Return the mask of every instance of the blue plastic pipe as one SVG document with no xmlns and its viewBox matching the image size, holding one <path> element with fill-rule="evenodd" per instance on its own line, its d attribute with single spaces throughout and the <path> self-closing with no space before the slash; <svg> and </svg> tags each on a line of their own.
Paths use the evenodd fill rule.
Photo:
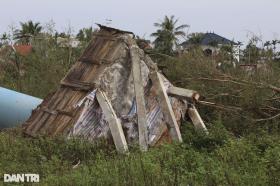
<svg viewBox="0 0 280 186">
<path fill-rule="evenodd" d="M 16 126 L 23 123 L 30 117 L 32 110 L 36 108 L 42 101 L 41 99 L 24 94 L 4 88 L 0 87 L 0 128 L 8 128 Z"/>
</svg>

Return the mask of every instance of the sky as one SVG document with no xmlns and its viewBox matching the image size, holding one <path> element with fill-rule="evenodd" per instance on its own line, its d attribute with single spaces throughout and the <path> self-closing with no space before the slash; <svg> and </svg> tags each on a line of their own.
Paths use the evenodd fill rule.
<svg viewBox="0 0 280 186">
<path fill-rule="evenodd" d="M 44 25 L 52 20 L 55 22 L 55 29 L 59 31 L 66 31 L 72 28 L 72 33 L 76 33 L 80 28 L 93 26 L 96 27 L 94 23 L 99 23 L 125 30 L 129 30 L 142 37 L 150 39 L 150 34 L 156 30 L 152 23 L 158 22 L 163 19 L 165 15 L 175 15 L 179 20 L 179 24 L 188 24 L 191 28 L 184 30 L 189 33 L 194 32 L 214 32 L 229 39 L 233 39 L 236 41 L 246 42 L 254 34 L 260 37 L 264 40 L 280 39 L 280 0 L 136 0 L 40 0 L 0 0 L 1 4 L 0 17 L 0 34 L 8 31 L 11 25 L 19 27 L 19 22 L 24 22 L 28 20 L 38 21 Z"/>
</svg>

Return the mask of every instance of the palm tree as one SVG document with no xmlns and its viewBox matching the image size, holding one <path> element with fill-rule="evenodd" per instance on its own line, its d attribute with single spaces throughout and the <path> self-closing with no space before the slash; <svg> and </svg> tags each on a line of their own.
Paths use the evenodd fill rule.
<svg viewBox="0 0 280 186">
<path fill-rule="evenodd" d="M 9 35 L 7 33 L 3 33 L 0 39 L 2 44 L 8 44 L 9 42 Z"/>
<path fill-rule="evenodd" d="M 30 21 L 23 23 L 24 22 L 20 22 L 21 28 L 20 30 L 16 30 L 15 37 L 15 39 L 19 39 L 22 42 L 26 44 L 29 44 L 30 42 L 30 38 L 36 36 L 42 31 L 42 27 L 39 22 L 32 23 L 34 22 L 30 20 Z"/>
<path fill-rule="evenodd" d="M 188 43 L 192 45 L 199 45 L 201 42 L 205 34 L 203 33 L 192 33 L 187 36 L 188 40 Z"/>
<path fill-rule="evenodd" d="M 154 23 L 154 26 L 158 28 L 156 32 L 151 34 L 152 37 L 155 37 L 154 43 L 155 47 L 156 50 L 162 53 L 170 55 L 174 53 L 174 50 L 173 50 L 175 46 L 178 46 L 179 39 L 180 35 L 182 37 L 186 36 L 186 33 L 182 30 L 190 26 L 185 24 L 177 26 L 178 20 L 173 15 L 169 17 L 165 16 L 164 20 L 159 23 Z"/>
<path fill-rule="evenodd" d="M 280 43 L 280 41 L 275 39 L 276 40 L 272 40 L 271 45 L 272 43 L 274 51 L 276 50 L 276 45 Z"/>
<path fill-rule="evenodd" d="M 280 44 L 280 40 L 274 39 L 276 40 L 272 40 L 271 43 L 272 46 L 273 44 L 273 50 L 274 58 L 277 54 L 276 49 L 276 45 L 279 44 Z"/>
<path fill-rule="evenodd" d="M 264 44 L 264 48 L 265 46 L 268 51 L 269 47 L 269 45 L 270 47 L 272 43 L 270 41 L 266 41 Z"/>
</svg>

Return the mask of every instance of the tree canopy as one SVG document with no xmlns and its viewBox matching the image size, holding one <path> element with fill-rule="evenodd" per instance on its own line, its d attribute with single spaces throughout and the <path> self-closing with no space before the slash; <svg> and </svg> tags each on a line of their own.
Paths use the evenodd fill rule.
<svg viewBox="0 0 280 186">
<path fill-rule="evenodd" d="M 165 16 L 164 20 L 158 23 L 154 23 L 154 26 L 158 28 L 157 31 L 151 34 L 152 37 L 155 37 L 154 44 L 157 51 L 165 54 L 172 55 L 174 52 L 174 47 L 178 46 L 179 39 L 180 35 L 182 37 L 186 36 L 186 33 L 184 31 L 185 28 L 189 27 L 189 25 L 184 24 L 177 26 L 178 20 L 173 15 L 169 17 Z"/>
<path fill-rule="evenodd" d="M 23 23 L 25 22 L 20 22 L 21 28 L 18 30 L 16 30 L 15 37 L 15 39 L 19 39 L 21 42 L 26 44 L 30 43 L 30 38 L 38 35 L 42 31 L 42 27 L 39 22 L 34 22 L 30 20 L 30 21 Z"/>
</svg>

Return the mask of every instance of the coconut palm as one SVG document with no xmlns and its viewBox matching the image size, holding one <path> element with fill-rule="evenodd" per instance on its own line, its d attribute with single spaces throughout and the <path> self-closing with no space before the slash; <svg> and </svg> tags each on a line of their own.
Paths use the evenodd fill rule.
<svg viewBox="0 0 280 186">
<path fill-rule="evenodd" d="M 0 39 L 1 43 L 4 44 L 8 44 L 9 42 L 9 35 L 7 33 L 3 33 Z"/>
<path fill-rule="evenodd" d="M 30 20 L 30 21 L 23 23 L 24 22 L 20 22 L 21 28 L 20 30 L 16 30 L 15 37 L 15 39 L 19 39 L 22 42 L 27 44 L 30 43 L 30 38 L 36 36 L 42 31 L 42 27 L 39 22 L 34 22 Z"/>
<path fill-rule="evenodd" d="M 280 40 L 275 39 L 271 41 L 271 45 L 273 45 L 273 51 L 274 57 L 277 56 L 276 47 L 277 49 L 276 45 L 279 44 L 280 44 Z"/>
<path fill-rule="evenodd" d="M 179 45 L 178 44 L 180 35 L 182 37 L 186 36 L 186 32 L 185 34 L 184 30 L 186 28 L 190 26 L 185 24 L 177 26 L 178 20 L 173 15 L 169 17 L 165 16 L 164 20 L 159 23 L 154 23 L 154 26 L 158 28 L 156 32 L 151 34 L 152 37 L 155 37 L 154 43 L 155 47 L 155 49 L 162 53 L 164 53 L 170 55 L 174 53 L 173 48 Z"/>
<path fill-rule="evenodd" d="M 203 33 L 192 33 L 187 36 L 188 40 L 188 43 L 192 45 L 199 45 L 201 42 L 205 34 Z"/>
<path fill-rule="evenodd" d="M 273 40 L 271 41 L 271 45 L 273 45 L 274 52 L 276 49 L 276 45 L 280 43 L 280 41 L 275 39 L 276 40 Z"/>
<path fill-rule="evenodd" d="M 268 48 L 266 49 L 268 50 L 270 48 L 268 47 L 272 45 L 273 44 L 269 41 L 267 41 L 264 43 L 264 47 Z"/>
</svg>

